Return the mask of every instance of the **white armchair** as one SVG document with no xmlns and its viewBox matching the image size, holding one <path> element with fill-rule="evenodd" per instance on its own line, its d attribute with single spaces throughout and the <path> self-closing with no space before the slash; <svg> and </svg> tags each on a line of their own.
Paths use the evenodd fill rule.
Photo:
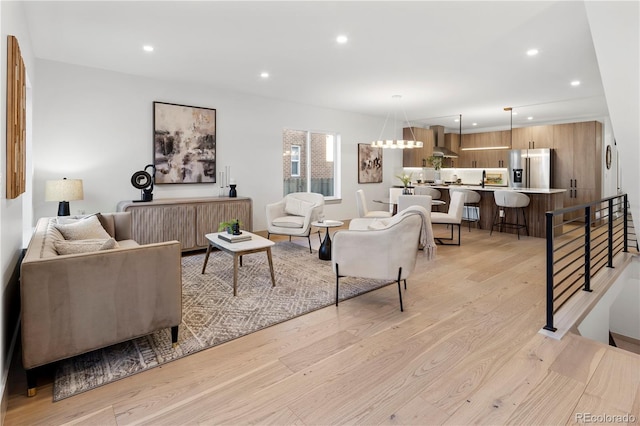
<svg viewBox="0 0 640 426">
<path fill-rule="evenodd" d="M 309 241 L 309 248 L 312 252 L 310 239 L 311 223 L 317 220 L 319 214 L 323 212 L 324 204 L 324 195 L 317 193 L 296 192 L 288 194 L 279 202 L 266 205 L 266 213 L 268 237 L 269 239 L 271 234 L 284 235 L 288 235 L 290 241 L 292 236 L 301 237 L 306 237 Z"/>
<path fill-rule="evenodd" d="M 350 229 L 337 231 L 334 235 L 332 245 L 332 260 L 333 270 L 336 274 L 336 307 L 339 299 L 339 278 L 346 276 L 384 280 L 397 281 L 398 287 L 401 311 L 403 311 L 401 281 L 403 281 L 406 289 L 406 280 L 415 268 L 416 258 L 420 245 L 426 245 L 425 250 L 432 250 L 433 242 L 428 212 L 422 206 L 413 206 L 391 218 L 385 219 L 352 219 Z"/>
</svg>

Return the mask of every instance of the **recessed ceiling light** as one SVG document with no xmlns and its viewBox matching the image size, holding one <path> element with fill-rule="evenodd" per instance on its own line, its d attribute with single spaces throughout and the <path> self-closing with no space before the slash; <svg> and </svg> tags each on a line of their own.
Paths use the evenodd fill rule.
<svg viewBox="0 0 640 426">
<path fill-rule="evenodd" d="M 472 123 L 472 126 L 477 126 L 477 123 L 473 122 L 475 123 Z"/>
<path fill-rule="evenodd" d="M 533 116 L 530 116 L 526 118 L 529 120 L 533 120 Z"/>
<path fill-rule="evenodd" d="M 154 50 L 153 46 L 149 45 L 144 45 L 143 48 L 144 51 L 148 52 L 152 52 Z"/>
<path fill-rule="evenodd" d="M 347 43 L 348 39 L 349 38 L 345 35 L 338 35 L 336 39 L 337 43 L 342 44 L 343 44 Z"/>
<path fill-rule="evenodd" d="M 512 111 L 512 112 L 513 115 L 517 115 L 518 113 L 514 111 Z"/>
<path fill-rule="evenodd" d="M 578 86 L 582 83 L 579 82 L 581 81 L 575 80 L 570 83 L 573 86 Z"/>
<path fill-rule="evenodd" d="M 267 72 L 261 72 L 260 77 L 265 79 L 269 77 L 269 73 Z"/>
<path fill-rule="evenodd" d="M 528 56 L 534 56 L 538 54 L 539 53 L 538 49 L 532 48 L 534 49 L 530 49 L 526 52 Z"/>
<path fill-rule="evenodd" d="M 459 118 L 455 118 L 457 119 L 454 119 L 454 122 L 459 122 Z"/>
</svg>

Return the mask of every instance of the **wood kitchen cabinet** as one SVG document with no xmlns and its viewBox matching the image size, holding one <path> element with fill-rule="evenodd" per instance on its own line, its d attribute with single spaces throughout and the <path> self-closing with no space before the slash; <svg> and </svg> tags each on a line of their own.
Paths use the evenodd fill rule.
<svg viewBox="0 0 640 426">
<path fill-rule="evenodd" d="M 590 202 L 597 199 L 601 198 L 601 161 L 602 139 L 602 124 L 595 121 L 554 125 L 554 187 L 567 189 L 564 198 L 564 207 L 569 207 Z M 581 213 L 574 213 L 563 217 L 566 220 L 577 218 Z"/>
<path fill-rule="evenodd" d="M 403 128 L 403 139 L 408 140 L 423 141 L 423 147 L 421 148 L 403 149 L 403 167 L 428 167 L 429 165 L 427 159 L 433 155 L 433 150 L 435 139 L 433 130 L 424 128 L 412 127 L 412 128 Z"/>
<path fill-rule="evenodd" d="M 512 129 L 512 148 L 517 149 L 554 148 L 554 125 L 545 125 L 543 126 L 535 126 L 516 128 Z"/>
<path fill-rule="evenodd" d="M 462 145 L 458 152 L 459 156 L 458 167 L 485 168 L 500 168 L 507 167 L 508 148 L 504 148 L 498 149 L 497 147 L 510 147 L 510 131 L 497 131 L 495 132 L 490 132 L 470 134 L 462 136 Z"/>
</svg>

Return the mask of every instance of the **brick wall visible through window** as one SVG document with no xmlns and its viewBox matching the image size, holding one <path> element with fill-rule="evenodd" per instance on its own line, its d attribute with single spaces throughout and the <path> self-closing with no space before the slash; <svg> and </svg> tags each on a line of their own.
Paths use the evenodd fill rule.
<svg viewBox="0 0 640 426">
<path fill-rule="evenodd" d="M 318 192 L 330 197 L 336 195 L 335 184 L 335 175 L 336 170 L 334 158 L 326 158 L 337 150 L 336 135 L 331 133 L 314 132 L 286 129 L 283 132 L 283 160 L 282 167 L 284 183 L 284 194 L 295 192 Z M 291 176 L 292 167 L 291 157 L 292 146 L 300 146 L 300 176 Z M 307 181 L 310 177 L 310 189 Z M 310 171 L 307 169 L 310 161 Z"/>
</svg>

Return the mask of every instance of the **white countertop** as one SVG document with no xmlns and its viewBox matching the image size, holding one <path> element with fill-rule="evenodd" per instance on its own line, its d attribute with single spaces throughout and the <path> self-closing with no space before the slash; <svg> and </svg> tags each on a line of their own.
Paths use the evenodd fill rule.
<svg viewBox="0 0 640 426">
<path fill-rule="evenodd" d="M 544 188 L 514 188 L 502 186 L 491 186 L 487 185 L 483 188 L 482 186 L 478 185 L 424 185 L 439 189 L 454 189 L 458 188 L 463 189 L 468 189 L 476 191 L 485 191 L 494 192 L 500 190 L 514 191 L 516 192 L 536 194 L 551 194 L 562 193 L 567 191 L 566 189 Z"/>
</svg>

